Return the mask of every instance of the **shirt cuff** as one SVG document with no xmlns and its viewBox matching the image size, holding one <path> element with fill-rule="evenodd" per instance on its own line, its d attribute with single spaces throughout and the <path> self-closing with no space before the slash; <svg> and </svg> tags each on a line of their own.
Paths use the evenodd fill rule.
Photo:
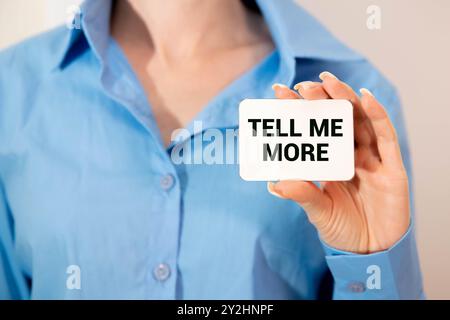
<svg viewBox="0 0 450 320">
<path fill-rule="evenodd" d="M 325 251 L 327 264 L 334 278 L 334 288 L 333 299 L 362 299 L 420 299 L 424 298 L 420 268 L 415 239 L 412 224 L 409 229 L 399 241 L 387 250 L 371 254 L 357 254 L 338 250 L 329 246 L 323 241 L 322 242 Z"/>
</svg>

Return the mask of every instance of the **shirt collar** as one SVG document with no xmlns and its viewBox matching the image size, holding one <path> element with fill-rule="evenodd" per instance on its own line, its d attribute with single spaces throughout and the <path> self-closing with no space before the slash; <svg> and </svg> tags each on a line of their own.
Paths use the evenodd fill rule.
<svg viewBox="0 0 450 320">
<path fill-rule="evenodd" d="M 349 60 L 358 60 L 362 57 L 339 41 L 323 26 L 293 0 L 256 0 L 269 28 L 277 48 L 280 52 L 281 57 L 286 60 L 292 60 L 299 58 L 342 61 Z M 105 63 L 105 58 L 109 37 L 109 22 L 112 5 L 112 0 L 85 0 L 81 6 L 81 29 L 73 29 L 68 31 L 58 61 L 58 66 L 63 67 L 66 63 L 68 58 L 72 57 L 71 52 L 77 41 L 84 37 L 88 44 L 102 65 Z"/>
<path fill-rule="evenodd" d="M 88 45 L 93 51 L 97 59 L 102 63 L 103 65 L 106 59 L 106 54 L 109 38 L 109 23 L 112 7 L 113 0 L 84 0 L 80 7 L 80 17 L 75 17 L 81 19 L 80 28 L 68 29 L 65 39 L 62 43 L 62 47 L 58 61 L 58 65 L 61 69 L 75 56 L 72 54 L 80 52 L 76 48 L 80 41 L 87 41 Z"/>
</svg>

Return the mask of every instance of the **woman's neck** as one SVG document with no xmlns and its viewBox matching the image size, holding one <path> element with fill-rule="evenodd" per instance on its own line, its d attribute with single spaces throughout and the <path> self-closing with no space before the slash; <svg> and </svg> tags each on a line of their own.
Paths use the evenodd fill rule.
<svg viewBox="0 0 450 320">
<path fill-rule="evenodd" d="M 270 41 L 270 36 L 262 18 L 258 15 L 247 10 L 239 0 L 172 0 L 168 1 L 154 0 L 117 0 L 111 25 L 113 35 L 120 37 L 131 44 L 151 48 L 152 52 L 168 62 L 188 59 L 205 58 L 215 53 L 246 46 L 261 42 Z"/>
</svg>

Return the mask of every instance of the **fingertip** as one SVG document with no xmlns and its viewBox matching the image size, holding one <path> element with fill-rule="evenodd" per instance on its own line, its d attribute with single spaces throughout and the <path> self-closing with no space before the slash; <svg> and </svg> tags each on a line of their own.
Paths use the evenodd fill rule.
<svg viewBox="0 0 450 320">
<path fill-rule="evenodd" d="M 325 72 L 320 73 L 319 78 L 323 81 L 325 81 L 327 78 L 332 79 L 338 80 L 338 79 L 335 75 L 328 71 L 323 71 Z"/>
<path fill-rule="evenodd" d="M 272 86 L 273 91 L 274 90 L 281 89 L 289 89 L 289 87 L 283 84 L 278 83 L 274 83 Z"/>
<path fill-rule="evenodd" d="M 370 113 L 375 111 L 372 109 L 384 109 L 384 108 L 379 102 L 372 92 L 368 89 L 366 88 L 362 88 L 358 91 L 361 93 L 361 103 L 367 114 L 368 112 Z"/>
<path fill-rule="evenodd" d="M 372 97 L 374 97 L 373 93 L 369 90 L 366 88 L 362 88 L 358 91 L 360 92 L 362 96 L 367 96 L 365 95 Z"/>
<path fill-rule="evenodd" d="M 306 90 L 311 89 L 316 87 L 320 84 L 310 81 L 303 81 L 298 83 L 293 87 L 295 91 Z"/>
<path fill-rule="evenodd" d="M 367 115 L 371 117 L 375 116 L 378 117 L 382 116 L 383 113 L 380 113 L 379 110 L 384 110 L 384 108 L 378 101 L 374 95 L 369 89 L 365 88 L 361 88 L 359 91 L 361 94 L 361 104 Z"/>
<path fill-rule="evenodd" d="M 279 84 L 274 84 L 272 87 L 275 93 L 275 97 L 279 99 L 298 99 L 300 98 L 298 94 L 294 91 L 289 88 L 288 86 Z"/>
<path fill-rule="evenodd" d="M 304 82 L 297 83 L 294 87 L 294 89 L 298 91 L 299 96 L 305 99 L 310 100 L 327 99 L 330 97 L 324 89 L 322 83 L 318 82 L 308 81 L 302 81 Z"/>
<path fill-rule="evenodd" d="M 278 191 L 280 190 L 276 190 L 276 184 L 270 181 L 268 182 L 267 183 L 267 191 L 271 194 L 277 197 L 283 199 L 287 199 Z"/>
</svg>

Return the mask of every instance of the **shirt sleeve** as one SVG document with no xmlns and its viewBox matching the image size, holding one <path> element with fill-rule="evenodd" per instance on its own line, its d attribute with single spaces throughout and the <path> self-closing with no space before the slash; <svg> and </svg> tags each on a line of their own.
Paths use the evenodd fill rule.
<svg viewBox="0 0 450 320">
<path fill-rule="evenodd" d="M 334 279 L 333 299 L 340 299 L 408 299 L 408 300 L 424 298 L 422 287 L 422 281 L 414 234 L 412 224 L 405 235 L 393 246 L 385 251 L 366 255 L 349 253 L 332 248 L 322 241 L 325 250 L 326 260 Z"/>
<path fill-rule="evenodd" d="M 13 241 L 13 222 L 6 201 L 3 188 L 0 179 L 0 300 L 17 299 L 26 299 L 28 290 L 25 279 L 17 265 L 17 261 L 15 258 Z"/>
</svg>

